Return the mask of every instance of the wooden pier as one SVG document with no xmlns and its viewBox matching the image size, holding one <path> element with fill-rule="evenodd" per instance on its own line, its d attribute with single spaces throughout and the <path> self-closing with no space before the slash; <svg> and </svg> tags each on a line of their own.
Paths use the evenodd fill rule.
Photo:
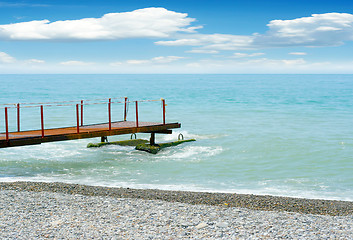
<svg viewBox="0 0 353 240">
<path fill-rule="evenodd" d="M 75 105 L 77 126 L 45 129 L 44 125 L 44 119 L 43 106 L 64 106 L 57 103 L 44 103 L 47 105 L 28 105 L 25 107 L 36 107 L 40 108 L 41 118 L 41 129 L 26 131 L 20 131 L 20 109 L 23 104 L 17 104 L 13 108 L 17 109 L 17 131 L 13 132 L 8 131 L 9 126 L 8 119 L 8 107 L 4 107 L 5 113 L 5 132 L 0 134 L 0 148 L 30 145 L 39 144 L 49 142 L 70 140 L 87 138 L 102 137 L 117 135 L 139 133 L 151 133 L 150 143 L 154 144 L 155 133 L 167 134 L 171 134 L 173 129 L 182 127 L 180 123 L 166 123 L 165 112 L 165 105 L 165 99 L 157 100 L 134 101 L 130 102 L 127 98 L 122 102 L 113 102 L 110 97 L 106 102 L 94 103 L 84 103 L 83 99 L 78 104 L 66 103 L 65 106 Z M 161 101 L 162 105 L 162 122 L 145 122 L 139 121 L 138 114 L 138 102 L 147 102 L 150 101 Z M 108 121 L 104 123 L 85 125 L 83 123 L 83 105 L 102 104 L 108 105 Z M 115 103 L 125 104 L 124 117 L 122 121 L 111 121 L 111 105 Z M 127 121 L 127 103 L 135 103 L 135 121 Z"/>
</svg>

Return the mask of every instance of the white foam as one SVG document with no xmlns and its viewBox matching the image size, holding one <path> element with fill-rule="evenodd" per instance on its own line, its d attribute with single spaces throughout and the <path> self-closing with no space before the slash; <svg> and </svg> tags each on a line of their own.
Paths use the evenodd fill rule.
<svg viewBox="0 0 353 240">
<path fill-rule="evenodd" d="M 186 161 L 195 160 L 202 160 L 203 158 L 213 156 L 218 154 L 222 152 L 223 148 L 220 146 L 209 147 L 205 146 L 197 146 L 187 145 L 189 146 L 181 147 L 177 148 L 177 150 L 173 149 L 169 149 L 165 151 L 160 152 L 160 155 L 157 156 L 157 158 L 169 159 L 173 159 Z"/>
<path fill-rule="evenodd" d="M 222 188 L 215 188 L 204 186 L 197 184 L 160 184 L 158 180 L 151 183 L 138 183 L 136 179 L 131 179 L 127 181 L 116 180 L 112 179 L 108 181 L 105 179 L 96 179 L 92 177 L 78 178 L 65 176 L 68 178 L 63 178 L 59 176 L 46 177 L 42 176 L 38 176 L 36 177 L 6 177 L 0 178 L 1 182 L 29 181 L 34 182 L 59 182 L 94 186 L 111 187 L 119 187 L 141 189 L 154 189 L 178 191 L 202 192 L 219 193 L 253 194 L 256 195 L 265 195 L 289 197 L 312 199 L 334 200 L 349 201 L 353 201 L 353 193 L 346 192 L 339 195 L 335 192 L 320 192 L 308 190 L 297 190 L 289 188 L 288 186 L 278 187 L 271 186 L 259 188 L 239 187 L 234 186 L 231 188 L 226 189 Z"/>
<path fill-rule="evenodd" d="M 185 140 L 186 139 L 194 139 L 198 140 L 213 139 L 219 138 L 227 136 L 228 135 L 222 134 L 198 134 L 190 133 L 187 131 L 178 131 L 174 130 L 172 134 L 167 134 L 159 136 L 157 137 L 162 141 L 174 141 L 178 140 L 179 133 L 180 134 L 182 134 Z"/>
<path fill-rule="evenodd" d="M 82 142 L 74 141 L 70 141 L 70 145 L 66 143 L 47 143 L 39 145 L 28 146 L 12 148 L 2 150 L 2 154 L 0 151 L 0 155 L 5 156 L 2 158 L 0 160 L 5 161 L 17 161 L 20 159 L 24 160 L 27 159 L 44 159 L 47 161 L 60 160 L 69 158 L 80 155 L 85 151 L 85 144 L 82 144 Z"/>
</svg>

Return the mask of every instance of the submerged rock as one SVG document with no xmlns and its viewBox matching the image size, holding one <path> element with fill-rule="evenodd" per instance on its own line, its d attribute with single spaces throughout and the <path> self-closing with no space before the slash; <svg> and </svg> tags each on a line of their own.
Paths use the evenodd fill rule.
<svg viewBox="0 0 353 240">
<path fill-rule="evenodd" d="M 163 143 L 153 145 L 147 144 L 149 143 L 144 143 L 137 145 L 135 149 L 138 150 L 145 151 L 153 154 L 157 154 L 160 150 L 167 147 L 176 146 L 183 143 L 188 142 L 197 141 L 194 139 L 190 139 L 188 140 L 181 140 L 173 142 Z"/>
<path fill-rule="evenodd" d="M 148 140 L 142 139 L 132 139 L 130 140 L 117 141 L 111 142 L 104 142 L 93 144 L 95 143 L 89 143 L 87 146 L 87 148 L 96 147 L 100 147 L 108 145 L 112 145 L 129 146 L 137 146 L 137 145 L 149 142 Z"/>
</svg>

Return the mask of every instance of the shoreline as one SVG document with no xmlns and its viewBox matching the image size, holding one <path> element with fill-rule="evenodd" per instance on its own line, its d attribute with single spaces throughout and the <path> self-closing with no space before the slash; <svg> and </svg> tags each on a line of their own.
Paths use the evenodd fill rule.
<svg viewBox="0 0 353 240">
<path fill-rule="evenodd" d="M 71 184 L 56 182 L 51 183 L 41 182 L 25 182 L 19 181 L 17 182 L 0 182 L 0 191 L 9 190 L 35 192 L 49 192 L 76 195 L 103 197 L 124 198 L 134 199 L 153 200 L 181 203 L 196 205 L 204 205 L 243 208 L 254 210 L 286 212 L 293 212 L 303 214 L 325 215 L 338 216 L 346 216 L 353 215 L 353 202 L 334 200 L 310 199 L 263 195 L 223 193 L 196 192 L 182 191 L 175 191 L 151 189 L 111 188 L 113 187 L 92 186 L 76 184 Z"/>
<path fill-rule="evenodd" d="M 95 187 L 75 184 L 53 183 L 15 182 L 13 183 L 0 183 L 0 239 L 7 239 L 181 239 L 352 239 L 353 235 L 352 231 L 353 225 L 352 202 L 309 200 L 266 196 L 167 191 L 157 190 L 143 190 L 124 188 Z M 305 213 L 321 213 L 321 215 Z"/>
</svg>

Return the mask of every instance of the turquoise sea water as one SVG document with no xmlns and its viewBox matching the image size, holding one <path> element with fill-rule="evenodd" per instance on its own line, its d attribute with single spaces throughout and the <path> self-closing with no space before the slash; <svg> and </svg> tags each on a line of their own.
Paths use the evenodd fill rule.
<svg viewBox="0 0 353 240">
<path fill-rule="evenodd" d="M 0 103 L 64 101 L 128 96 L 132 100 L 167 98 L 167 122 L 182 122 L 182 128 L 175 130 L 172 135 L 157 135 L 157 141 L 176 140 L 180 132 L 187 138 L 196 138 L 198 141 L 163 150 L 157 156 L 137 151 L 130 147 L 111 146 L 99 149 L 86 149 L 87 142 L 99 142 L 98 138 L 44 144 L 40 145 L 0 149 L 0 181 L 14 181 L 19 180 L 78 183 L 92 185 L 139 188 L 151 188 L 179 190 L 265 194 L 312 198 L 353 200 L 353 75 L 0 75 Z M 59 108 L 45 108 L 45 126 L 52 127 L 75 125 L 75 111 L 73 105 Z M 160 102 L 140 104 L 140 121 L 162 121 Z M 103 122 L 107 120 L 106 105 L 93 105 L 85 107 L 85 123 Z M 39 109 L 29 108 L 21 111 L 23 129 L 40 128 Z M 113 120 L 121 120 L 123 113 L 122 105 L 116 104 L 113 108 Z M 10 130 L 16 130 L 15 110 L 10 109 Z M 0 106 L 0 132 L 4 132 L 4 106 Z M 130 135 L 110 137 L 109 140 L 129 139 Z M 129 106 L 129 119 L 134 120 L 134 108 Z M 142 138 L 149 138 L 147 134 L 137 134 Z"/>
</svg>

